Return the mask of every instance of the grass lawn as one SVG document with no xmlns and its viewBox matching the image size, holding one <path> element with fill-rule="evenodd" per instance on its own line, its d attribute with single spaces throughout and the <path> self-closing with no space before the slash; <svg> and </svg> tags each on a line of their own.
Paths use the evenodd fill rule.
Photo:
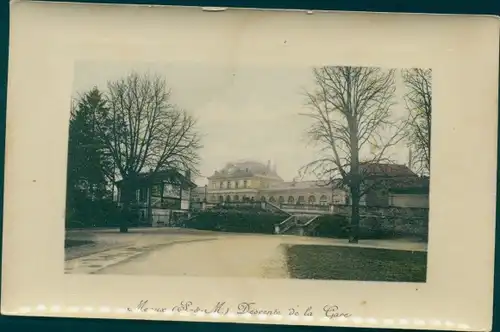
<svg viewBox="0 0 500 332">
<path fill-rule="evenodd" d="M 289 272 L 292 278 L 305 279 L 342 280 L 375 281 L 426 282 L 427 252 L 399 251 L 395 250 L 319 245 L 294 245 L 287 248 L 287 262 Z"/>
<path fill-rule="evenodd" d="M 94 243 L 92 241 L 80 240 L 74 240 L 66 239 L 65 242 L 65 248 L 67 248 L 79 246 L 90 244 Z"/>
</svg>

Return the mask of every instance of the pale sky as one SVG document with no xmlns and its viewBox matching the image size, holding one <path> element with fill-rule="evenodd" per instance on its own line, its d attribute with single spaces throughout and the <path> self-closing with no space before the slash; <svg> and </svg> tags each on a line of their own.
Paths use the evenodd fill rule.
<svg viewBox="0 0 500 332">
<path fill-rule="evenodd" d="M 164 63 L 166 64 L 89 62 L 75 65 L 74 95 L 84 92 L 96 86 L 102 90 L 106 90 L 107 81 L 122 78 L 132 71 L 148 72 L 164 76 L 172 92 L 172 102 L 187 110 L 198 120 L 198 129 L 203 135 L 200 171 L 203 177 L 195 181 L 200 185 L 205 185 L 207 176 L 212 175 L 216 169 L 222 168 L 228 162 L 246 159 L 267 163 L 268 160 L 277 165 L 277 171 L 285 181 L 290 181 L 298 175 L 298 170 L 307 163 L 314 160 L 315 150 L 308 145 L 304 132 L 309 127 L 308 119 L 298 114 L 306 110 L 302 91 L 313 85 L 311 67 L 261 66 L 236 68 L 222 65 L 217 66 L 200 63 Z M 397 71 L 397 93 L 399 103 L 392 109 L 395 114 L 402 114 L 406 112 L 402 98 L 402 83 Z M 393 149 L 391 156 L 401 163 L 407 163 L 408 151 L 402 143 L 400 148 Z"/>
</svg>

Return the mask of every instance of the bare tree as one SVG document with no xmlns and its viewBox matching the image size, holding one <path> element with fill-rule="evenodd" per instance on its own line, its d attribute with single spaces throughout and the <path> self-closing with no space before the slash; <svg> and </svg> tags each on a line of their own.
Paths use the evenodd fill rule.
<svg viewBox="0 0 500 332">
<path fill-rule="evenodd" d="M 367 189 L 363 182 L 369 177 L 364 174 L 361 166 L 363 162 L 375 163 L 388 162 L 387 150 L 402 140 L 402 134 L 406 121 L 392 118 L 391 108 L 394 104 L 395 88 L 394 70 L 385 71 L 379 68 L 359 67 L 330 67 L 313 68 L 315 90 L 306 92 L 307 105 L 310 112 L 303 114 L 313 120 L 307 134 L 311 142 L 320 147 L 318 158 L 303 167 L 300 172 L 310 172 L 335 187 L 338 183 L 349 190 L 352 204 L 349 242 L 356 243 L 359 237 L 359 211 L 360 199 L 365 193 Z M 369 157 L 361 160 L 360 151 L 367 149 Z"/>
<path fill-rule="evenodd" d="M 140 173 L 146 170 L 153 172 L 171 168 L 198 174 L 197 168 L 199 161 L 200 137 L 196 129 L 196 120 L 184 110 L 171 103 L 171 92 L 167 88 L 165 79 L 153 75 L 132 73 L 126 77 L 116 81 L 108 82 L 107 105 L 107 110 L 99 121 L 101 134 L 104 142 L 112 157 L 117 170 L 122 179 L 122 200 L 126 213 L 135 198 L 136 182 Z M 122 232 L 129 231 L 125 219 L 120 228 Z"/>
<path fill-rule="evenodd" d="M 426 175 L 430 175 L 430 154 L 431 132 L 432 106 L 432 73 L 431 69 L 410 69 L 403 70 L 402 74 L 407 90 L 405 97 L 406 106 L 409 112 L 410 118 L 407 134 L 409 142 L 413 152 L 413 156 L 414 166 L 417 172 Z"/>
</svg>

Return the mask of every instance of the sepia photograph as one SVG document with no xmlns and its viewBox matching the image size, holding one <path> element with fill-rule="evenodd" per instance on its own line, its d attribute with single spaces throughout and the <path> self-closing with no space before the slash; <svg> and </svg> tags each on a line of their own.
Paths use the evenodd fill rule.
<svg viewBox="0 0 500 332">
<path fill-rule="evenodd" d="M 498 115 L 498 21 L 491 17 L 325 12 L 290 10 L 100 5 L 19 1 L 12 4 L 6 138 L 1 311 L 3 315 L 144 320 L 475 331 L 491 331 L 493 297 Z"/>
<path fill-rule="evenodd" d="M 233 277 L 411 282 L 426 283 L 431 153 L 432 71 L 428 68 L 388 68 L 339 65 L 317 66 L 241 66 L 236 69 L 228 65 L 180 62 L 164 63 L 130 63 L 89 61 L 77 63 L 70 105 L 65 224 L 65 273 L 158 276 Z"/>
</svg>

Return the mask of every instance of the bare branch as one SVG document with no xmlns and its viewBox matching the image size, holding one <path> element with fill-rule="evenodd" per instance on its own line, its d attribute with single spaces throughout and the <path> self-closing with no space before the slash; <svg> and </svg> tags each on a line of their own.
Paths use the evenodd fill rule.
<svg viewBox="0 0 500 332">
<path fill-rule="evenodd" d="M 334 176 L 341 177 L 347 184 L 354 176 L 359 178 L 357 172 L 360 156 L 360 150 L 368 143 L 376 147 L 378 152 L 371 158 L 375 162 L 380 161 L 389 148 L 399 143 L 403 138 L 403 133 L 406 127 L 406 121 L 392 119 L 391 109 L 394 104 L 395 85 L 394 70 L 383 70 L 378 68 L 358 67 L 322 67 L 313 69 L 313 74 L 316 86 L 315 90 L 304 93 L 309 112 L 302 114 L 312 119 L 312 124 L 307 133 L 310 140 L 321 147 L 321 152 L 328 157 L 319 158 L 304 167 L 301 172 L 309 171 L 318 176 L 329 177 Z M 391 133 L 388 138 L 386 133 Z"/>
<path fill-rule="evenodd" d="M 99 122 L 106 146 L 111 154 L 122 177 L 126 178 L 148 170 L 158 171 L 169 168 L 190 171 L 194 174 L 198 174 L 199 157 L 198 152 L 201 147 L 201 141 L 196 129 L 196 121 L 184 110 L 171 103 L 171 91 L 167 89 L 166 80 L 156 75 L 140 74 L 134 72 L 124 78 L 114 81 L 108 82 L 107 102 L 109 111 L 103 114 Z"/>
<path fill-rule="evenodd" d="M 432 73 L 431 69 L 410 69 L 403 71 L 403 79 L 408 91 L 405 95 L 405 103 L 410 115 L 409 126 L 406 131 L 410 145 L 414 153 L 414 165 L 419 172 L 425 174 L 430 174 L 430 155 L 431 133 L 432 107 Z"/>
</svg>

